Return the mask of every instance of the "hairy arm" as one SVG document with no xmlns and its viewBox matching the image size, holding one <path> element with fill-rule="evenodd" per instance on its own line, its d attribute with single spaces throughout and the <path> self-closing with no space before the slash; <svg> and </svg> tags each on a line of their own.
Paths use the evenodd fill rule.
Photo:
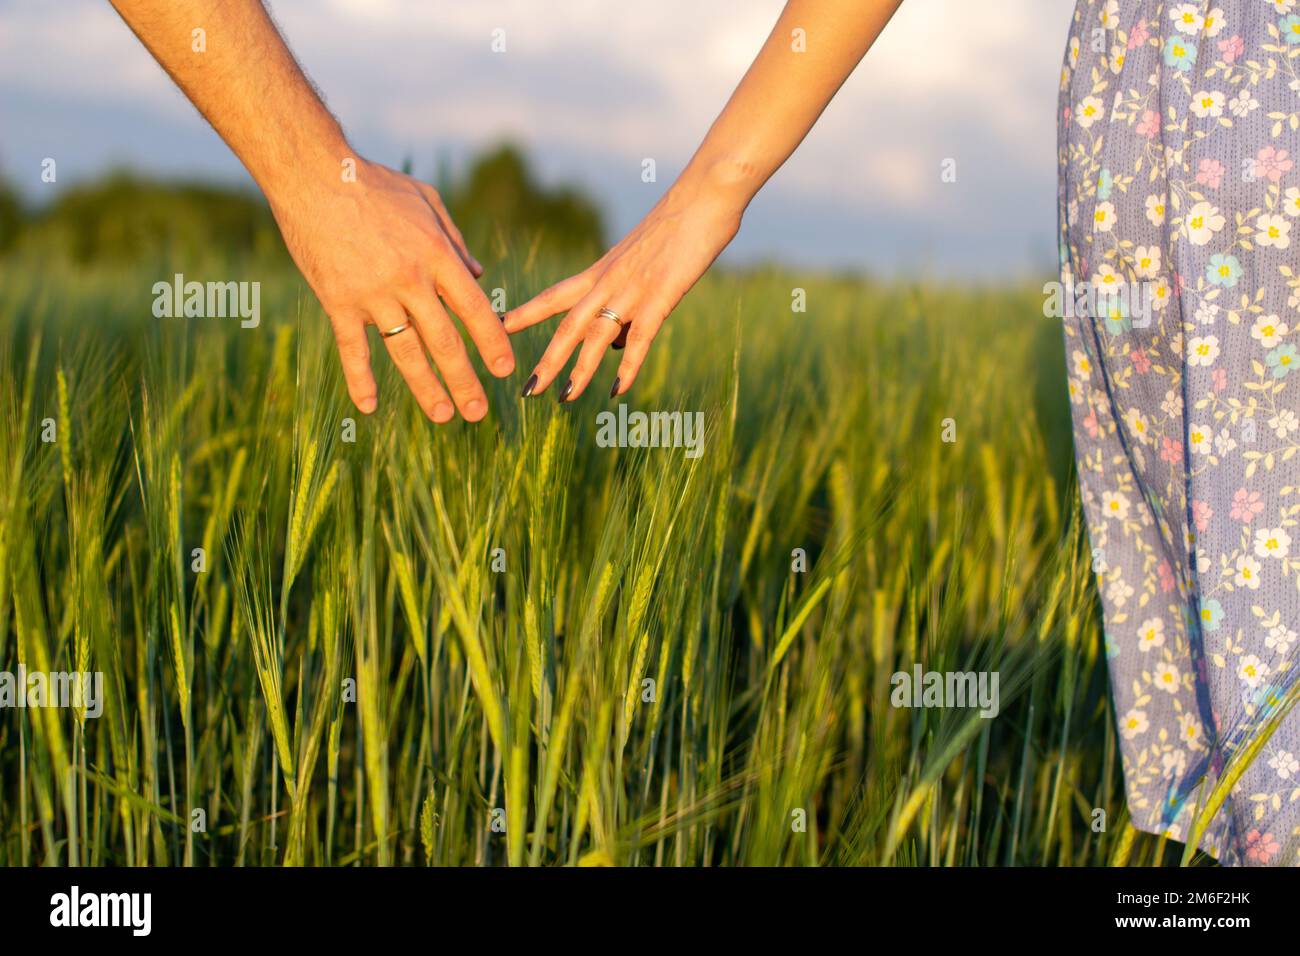
<svg viewBox="0 0 1300 956">
<path fill-rule="evenodd" d="M 486 398 L 462 341 L 443 306 L 445 301 L 465 324 L 492 373 L 503 377 L 515 368 L 509 342 L 474 277 L 481 272 L 433 187 L 358 157 L 291 54 L 260 0 L 111 0 L 117 12 L 239 158 L 266 195 L 289 250 L 329 316 L 338 344 L 350 395 L 361 411 L 369 413 L 378 405 L 365 325 L 392 330 L 411 320 L 412 327 L 383 341 L 425 413 L 441 423 L 454 416 L 453 402 L 467 420 L 479 420 L 487 411 Z M 441 383 L 429 365 L 429 354 L 442 376 Z"/>
<path fill-rule="evenodd" d="M 627 347 L 610 395 L 623 394 L 631 385 L 662 322 L 737 233 L 747 204 L 797 148 L 903 0 L 790 0 L 765 44 L 680 177 L 638 226 L 588 270 L 554 285 L 507 316 L 506 328 L 512 333 L 568 310 L 537 368 L 528 393 L 541 392 L 557 377 L 575 348 L 582 342 L 581 353 L 559 400 L 570 400 L 583 393 L 609 345 L 625 341 Z M 596 314 L 604 306 L 621 315 L 625 328 Z"/>
</svg>

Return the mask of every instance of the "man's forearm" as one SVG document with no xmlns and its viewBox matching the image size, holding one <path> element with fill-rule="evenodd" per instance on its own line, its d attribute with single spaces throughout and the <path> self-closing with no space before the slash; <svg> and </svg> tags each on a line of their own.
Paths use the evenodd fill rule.
<svg viewBox="0 0 1300 956">
<path fill-rule="evenodd" d="M 683 174 L 682 182 L 723 193 L 742 208 L 795 150 L 901 4 L 902 0 L 789 0 L 776 26 Z"/>
<path fill-rule="evenodd" d="M 243 163 L 267 195 L 273 198 L 306 182 L 340 176 L 342 160 L 351 153 L 342 132 L 295 61 L 260 0 L 111 0 L 118 13 Z"/>
</svg>

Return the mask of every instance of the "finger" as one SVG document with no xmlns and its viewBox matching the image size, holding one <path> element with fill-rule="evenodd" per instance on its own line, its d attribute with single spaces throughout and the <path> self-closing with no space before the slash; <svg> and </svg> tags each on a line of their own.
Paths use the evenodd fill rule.
<svg viewBox="0 0 1300 956">
<path fill-rule="evenodd" d="M 544 391 L 561 371 L 577 346 L 586 336 L 589 326 L 605 297 L 602 290 L 594 291 L 570 310 L 558 326 L 542 357 L 534 368 L 534 372 L 525 387 L 525 395 L 539 394 Z"/>
<path fill-rule="evenodd" d="M 412 324 L 404 330 L 393 335 L 383 337 L 383 342 L 393 361 L 422 410 L 433 421 L 440 424 L 448 422 L 454 415 L 452 404 L 445 390 L 431 369 L 417 328 Z M 408 322 L 406 313 L 394 303 L 391 307 L 371 309 L 371 315 L 381 332 L 397 328 Z"/>
<path fill-rule="evenodd" d="M 431 356 L 462 417 L 471 422 L 477 422 L 485 416 L 488 409 L 486 395 L 475 373 L 460 333 L 446 312 L 433 296 L 429 295 L 406 305 L 413 317 L 421 340 Z"/>
<path fill-rule="evenodd" d="M 666 316 L 666 312 L 653 311 L 646 309 L 635 323 L 629 326 L 625 350 L 610 392 L 610 398 L 621 396 L 629 390 L 638 375 L 650 348 Z"/>
<path fill-rule="evenodd" d="M 365 320 L 358 315 L 347 318 L 332 318 L 331 323 L 336 340 L 349 396 L 361 413 L 369 415 L 377 409 L 377 389 L 371 366 L 369 345 L 365 331 Z"/>
<path fill-rule="evenodd" d="M 429 184 L 418 182 L 418 186 L 435 213 L 441 227 L 462 260 L 475 278 L 481 276 L 484 271 L 483 267 L 469 251 L 462 234 L 454 222 L 439 193 Z"/>
<path fill-rule="evenodd" d="M 483 291 L 466 270 L 453 264 L 440 271 L 436 278 L 436 290 L 464 324 L 490 372 L 497 377 L 509 376 L 515 369 L 515 361 L 509 337 Z M 445 311 L 438 307 L 438 312 L 445 316 Z"/>
<path fill-rule="evenodd" d="M 594 286 L 598 277 L 591 269 L 551 286 L 520 307 L 507 313 L 504 323 L 505 330 L 512 334 L 569 310 L 586 296 Z"/>
<path fill-rule="evenodd" d="M 621 337 L 625 338 L 628 332 L 628 323 L 634 314 L 634 307 L 630 302 L 609 306 L 624 320 L 622 325 L 609 318 L 598 315 L 594 318 L 588 330 L 577 360 L 566 385 L 560 396 L 559 401 L 575 401 L 586 389 L 599 366 L 610 345 Z"/>
</svg>

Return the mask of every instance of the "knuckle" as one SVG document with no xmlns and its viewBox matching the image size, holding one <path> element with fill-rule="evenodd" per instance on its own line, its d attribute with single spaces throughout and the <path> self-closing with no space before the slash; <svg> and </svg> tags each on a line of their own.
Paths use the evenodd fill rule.
<svg viewBox="0 0 1300 956">
<path fill-rule="evenodd" d="M 422 359 L 422 350 L 418 341 L 414 336 L 402 335 L 395 337 L 392 346 L 392 353 L 395 360 L 401 364 L 408 364 L 416 362 Z"/>
<path fill-rule="evenodd" d="M 342 363 L 346 367 L 368 365 L 370 356 L 369 348 L 364 339 L 359 340 L 351 340 L 339 344 L 339 352 Z"/>
<path fill-rule="evenodd" d="M 455 354 L 463 348 L 463 344 L 458 332 L 449 321 L 439 321 L 434 323 L 427 336 L 427 344 L 432 354 L 445 356 Z"/>
</svg>

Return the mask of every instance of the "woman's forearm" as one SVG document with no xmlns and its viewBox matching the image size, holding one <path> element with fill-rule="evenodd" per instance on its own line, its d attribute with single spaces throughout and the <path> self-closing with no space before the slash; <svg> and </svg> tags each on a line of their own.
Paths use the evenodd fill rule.
<svg viewBox="0 0 1300 956">
<path fill-rule="evenodd" d="M 705 189 L 742 209 L 795 150 L 901 4 L 902 0 L 790 0 L 774 29 L 677 183 L 692 193 Z"/>
</svg>

